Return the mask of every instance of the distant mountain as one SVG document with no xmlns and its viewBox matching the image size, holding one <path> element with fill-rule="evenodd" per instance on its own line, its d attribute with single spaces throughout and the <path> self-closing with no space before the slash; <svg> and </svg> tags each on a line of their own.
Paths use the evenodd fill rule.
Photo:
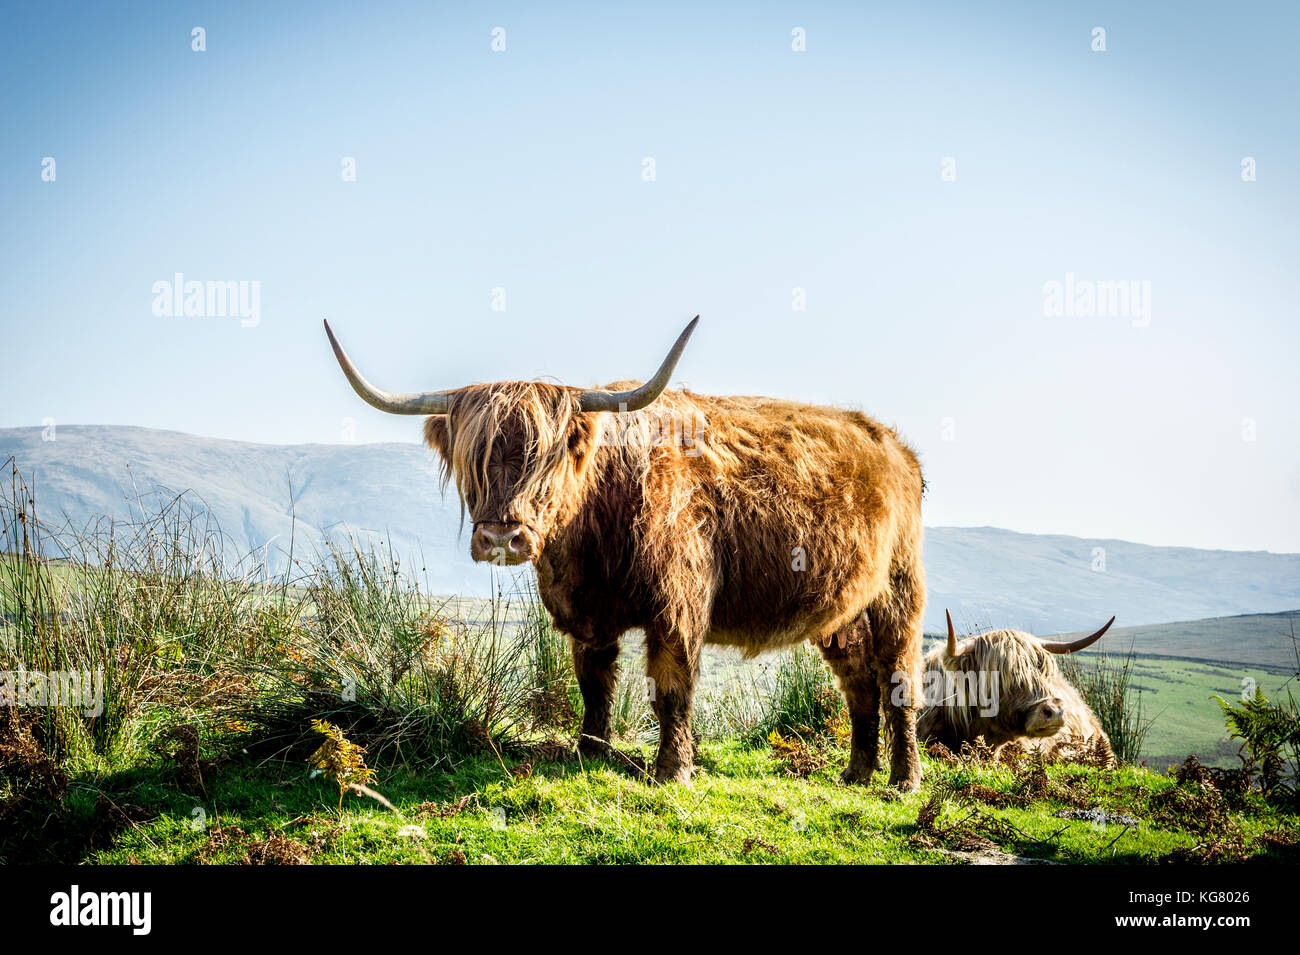
<svg viewBox="0 0 1300 955">
<path fill-rule="evenodd" d="M 38 510 L 46 520 L 64 515 L 80 524 L 99 514 L 127 514 L 128 500 L 160 488 L 194 491 L 239 548 L 287 549 L 291 527 L 289 486 L 292 482 L 297 548 L 349 529 L 387 540 L 406 567 L 424 568 L 435 592 L 484 596 L 492 589 L 490 569 L 471 563 L 454 488 L 443 498 L 432 453 L 414 444 L 334 445 L 260 445 L 133 427 L 63 425 L 51 441 L 42 440 L 41 428 L 0 429 L 0 460 L 13 456 L 35 489 Z M 942 632 L 944 606 L 951 609 L 960 629 L 1009 625 L 1042 634 L 1092 629 L 1114 614 L 1122 626 L 1300 609 L 1300 555 L 1156 547 L 1115 540 L 1025 534 L 994 528 L 927 528 L 925 552 L 929 593 L 926 630 Z"/>
<path fill-rule="evenodd" d="M 327 535 L 337 540 L 348 532 L 388 544 L 406 568 L 426 568 L 430 587 L 437 593 L 489 595 L 492 587 L 490 569 L 468 558 L 468 530 L 461 532 L 458 500 L 453 487 L 444 500 L 439 485 L 438 469 L 430 451 L 414 444 L 326 445 L 261 445 L 137 427 L 59 425 L 53 441 L 42 440 L 42 428 L 0 429 L 0 461 L 12 456 L 36 493 L 37 513 L 47 522 L 60 522 L 65 514 L 75 525 L 101 514 L 128 515 L 137 496 L 153 502 L 155 490 L 188 491 L 210 511 L 237 552 L 266 548 L 273 564 L 288 551 L 292 532 L 297 555 L 307 553 Z"/>
<path fill-rule="evenodd" d="M 1029 535 L 991 527 L 963 528 L 926 528 L 925 555 L 929 600 L 926 631 L 943 631 L 943 604 L 949 606 L 958 625 L 1012 627 L 1040 634 L 1097 628 L 1113 614 L 1123 627 L 1247 614 L 1280 612 L 1300 608 L 1300 555 L 1151 546 L 1113 539 L 1088 539 L 1059 535 Z"/>
</svg>

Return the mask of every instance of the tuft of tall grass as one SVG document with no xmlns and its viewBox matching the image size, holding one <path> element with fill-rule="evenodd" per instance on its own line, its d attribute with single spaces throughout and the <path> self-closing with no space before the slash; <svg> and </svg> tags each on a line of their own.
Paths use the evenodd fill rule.
<svg viewBox="0 0 1300 955">
<path fill-rule="evenodd" d="M 28 714 L 46 751 L 64 761 L 112 757 L 137 745 L 153 711 L 167 702 L 180 706 L 195 686 L 185 673 L 202 669 L 211 656 L 257 627 L 252 611 L 257 602 L 254 578 L 262 569 L 226 563 L 226 542 L 199 502 L 182 495 L 161 497 L 154 504 L 139 500 L 140 516 L 125 520 L 101 519 L 83 527 L 45 524 L 36 513 L 35 496 L 11 458 L 8 487 L 0 502 L 0 671 L 47 674 L 74 672 L 102 679 L 103 713 L 88 717 L 80 706 L 33 705 Z"/>
<path fill-rule="evenodd" d="M 774 731 L 781 735 L 805 738 L 833 733 L 845 710 L 843 699 L 832 673 L 815 648 L 804 642 L 777 657 L 756 682 L 753 699 L 760 702 L 760 714 L 747 735 L 754 740 L 764 740 Z M 743 720 L 750 709 L 747 702 L 732 703 L 732 719 Z"/>
<path fill-rule="evenodd" d="M 562 731 L 576 731 L 582 710 L 582 700 L 575 673 L 568 638 L 558 631 L 542 602 L 533 577 L 527 577 L 519 595 L 522 615 L 523 642 L 531 660 L 531 685 L 533 717 L 540 725 Z"/>
<path fill-rule="evenodd" d="M 479 619 L 456 619 L 403 570 L 390 550 L 348 537 L 272 571 L 265 552 L 237 553 L 200 502 L 185 494 L 136 499 L 129 519 L 100 519 L 83 527 L 46 525 L 37 517 L 34 497 L 11 459 L 9 491 L 0 504 L 0 670 L 48 673 L 76 671 L 103 675 L 104 711 L 91 717 L 74 707 L 35 707 L 21 713 L 44 751 L 64 765 L 127 764 L 178 722 L 203 727 L 207 736 L 288 753 L 310 742 L 312 720 L 323 719 L 364 737 L 370 756 L 437 764 L 473 750 L 495 749 L 533 734 L 555 735 L 575 726 L 579 703 L 569 654 L 532 588 L 508 599 L 496 596 Z"/>
<path fill-rule="evenodd" d="M 447 613 L 448 601 L 435 598 L 402 573 L 393 555 L 362 545 L 350 536 L 345 543 L 328 542 L 305 583 L 293 639 L 282 654 L 255 668 L 257 691 L 241 704 L 213 715 L 214 726 L 236 725 L 251 730 L 269 751 L 287 754 L 304 745 L 304 728 L 313 720 L 326 720 L 363 741 L 373 758 L 429 768 L 488 750 L 497 753 L 534 735 L 568 731 L 576 719 L 572 670 L 562 640 L 531 590 L 509 598 L 494 596 L 480 619 L 464 620 Z"/>
<path fill-rule="evenodd" d="M 1111 741 L 1117 760 L 1121 763 L 1136 763 L 1140 757 L 1144 740 L 1153 719 L 1143 715 L 1141 689 L 1133 684 L 1135 654 L 1130 650 L 1124 658 L 1116 659 L 1103 652 L 1088 660 L 1075 655 L 1060 659 L 1062 673 L 1078 690 L 1086 703 L 1091 707 Z"/>
<path fill-rule="evenodd" d="M 654 716 L 647 683 L 638 666 L 624 666 L 616 687 L 611 716 L 611 732 L 615 739 L 635 744 L 655 744 L 658 740 L 658 723 Z"/>
</svg>

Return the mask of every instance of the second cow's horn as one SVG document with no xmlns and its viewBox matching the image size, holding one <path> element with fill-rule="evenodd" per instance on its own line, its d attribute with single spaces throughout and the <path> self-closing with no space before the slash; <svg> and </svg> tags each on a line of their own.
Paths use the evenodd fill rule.
<svg viewBox="0 0 1300 955">
<path fill-rule="evenodd" d="M 1114 622 L 1115 617 L 1113 616 L 1104 626 L 1090 635 L 1071 641 L 1039 641 L 1043 648 L 1052 654 L 1069 654 L 1084 649 L 1100 639 Z"/>
</svg>

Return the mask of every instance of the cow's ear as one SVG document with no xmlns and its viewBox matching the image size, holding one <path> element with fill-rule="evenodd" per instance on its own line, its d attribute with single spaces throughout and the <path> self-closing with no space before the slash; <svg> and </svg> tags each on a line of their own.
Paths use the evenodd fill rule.
<svg viewBox="0 0 1300 955">
<path fill-rule="evenodd" d="M 573 416 L 568 442 L 569 452 L 573 460 L 575 472 L 581 477 L 593 458 L 596 444 L 597 413 L 580 413 Z"/>
<path fill-rule="evenodd" d="M 449 468 L 451 463 L 450 436 L 447 415 L 432 415 L 426 418 L 424 429 L 425 440 L 428 446 L 439 453 L 445 466 Z"/>
</svg>

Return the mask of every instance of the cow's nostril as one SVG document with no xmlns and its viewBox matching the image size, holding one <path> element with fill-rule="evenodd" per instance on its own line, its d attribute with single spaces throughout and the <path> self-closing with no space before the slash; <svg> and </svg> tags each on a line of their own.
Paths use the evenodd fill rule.
<svg viewBox="0 0 1300 955">
<path fill-rule="evenodd" d="M 478 551 L 495 559 L 523 559 L 529 551 L 528 537 L 520 526 L 499 526 L 480 526 L 475 533 L 475 546 Z M 485 556 L 478 559 L 487 559 Z"/>
</svg>

